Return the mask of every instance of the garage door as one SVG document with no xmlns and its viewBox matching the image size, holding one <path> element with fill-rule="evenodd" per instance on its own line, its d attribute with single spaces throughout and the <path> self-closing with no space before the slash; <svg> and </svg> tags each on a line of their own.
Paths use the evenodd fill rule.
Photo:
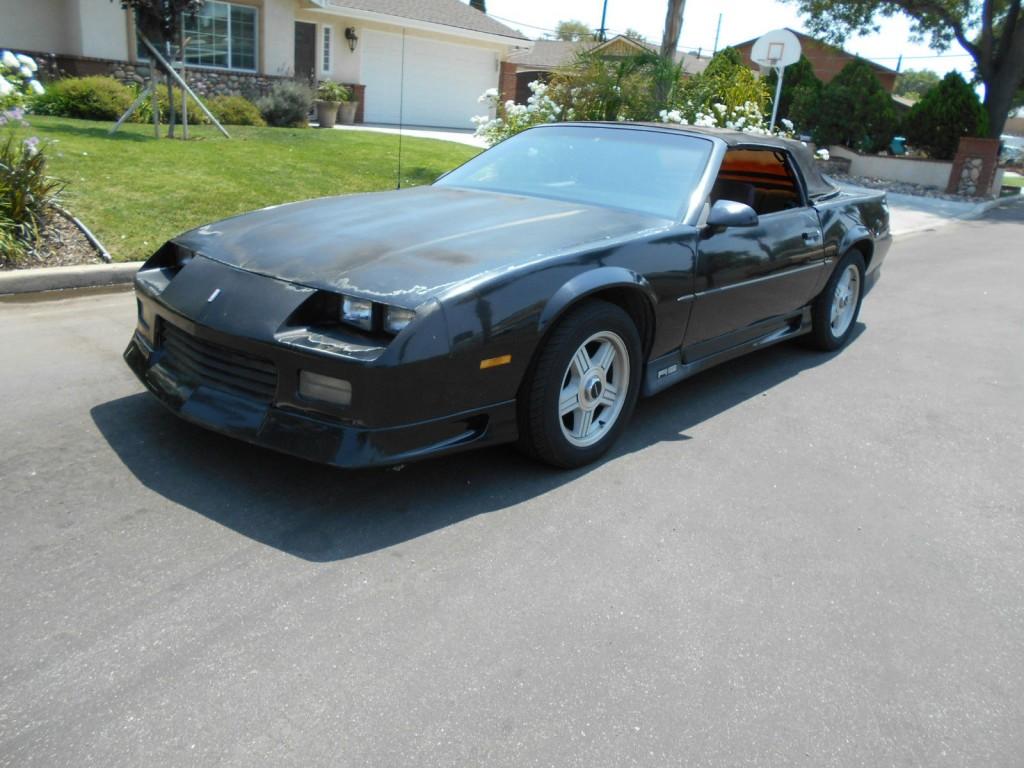
<svg viewBox="0 0 1024 768">
<path fill-rule="evenodd" d="M 365 85 L 364 119 L 369 122 L 398 124 L 400 116 L 405 124 L 437 127 L 472 128 L 471 117 L 486 112 L 486 106 L 477 101 L 485 90 L 498 86 L 497 57 L 495 51 L 469 46 L 440 42 L 407 34 L 405 40 L 404 89 L 402 85 L 402 35 L 363 29 L 360 39 L 362 81 Z"/>
</svg>

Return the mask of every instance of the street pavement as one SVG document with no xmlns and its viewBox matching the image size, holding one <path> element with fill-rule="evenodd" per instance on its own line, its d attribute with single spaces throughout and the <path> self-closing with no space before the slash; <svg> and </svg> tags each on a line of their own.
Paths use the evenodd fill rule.
<svg viewBox="0 0 1024 768">
<path fill-rule="evenodd" d="M 146 395 L 119 358 L 134 323 L 134 299 L 127 291 L 0 302 L 0 766 L 587 766 L 1020 766 L 1024 752 L 1024 306 L 1024 206 L 897 241 L 847 350 L 826 356 L 789 343 L 731 362 L 641 403 L 629 430 L 608 459 L 580 471 L 554 472 L 504 447 L 387 471 L 343 472 L 268 452 L 184 424 Z"/>
</svg>

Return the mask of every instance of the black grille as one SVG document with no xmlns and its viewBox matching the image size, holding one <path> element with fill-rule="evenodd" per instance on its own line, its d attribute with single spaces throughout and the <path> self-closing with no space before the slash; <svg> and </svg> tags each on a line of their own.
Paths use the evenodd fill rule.
<svg viewBox="0 0 1024 768">
<path fill-rule="evenodd" d="M 271 361 L 196 338 L 168 323 L 162 322 L 160 326 L 160 345 L 164 351 L 163 364 L 177 373 L 182 380 L 193 385 L 203 385 L 240 394 L 266 402 L 272 402 L 276 389 L 277 375 L 276 366 Z"/>
</svg>

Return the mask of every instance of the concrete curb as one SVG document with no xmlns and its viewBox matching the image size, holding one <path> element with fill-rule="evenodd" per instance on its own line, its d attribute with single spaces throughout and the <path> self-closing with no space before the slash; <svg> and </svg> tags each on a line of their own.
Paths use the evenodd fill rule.
<svg viewBox="0 0 1024 768">
<path fill-rule="evenodd" d="M 106 264 L 14 270 L 0 272 L 0 295 L 62 290 L 80 288 L 124 284 L 129 284 L 143 262 L 120 262 Z"/>
</svg>

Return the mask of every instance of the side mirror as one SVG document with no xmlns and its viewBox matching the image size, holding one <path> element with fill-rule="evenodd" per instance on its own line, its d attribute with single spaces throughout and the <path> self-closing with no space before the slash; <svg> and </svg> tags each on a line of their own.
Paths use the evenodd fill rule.
<svg viewBox="0 0 1024 768">
<path fill-rule="evenodd" d="M 758 225 L 758 216 L 754 209 L 748 205 L 730 200 L 720 199 L 714 203 L 707 219 L 707 226 L 716 229 L 722 229 L 730 227 L 752 227 Z"/>
</svg>

